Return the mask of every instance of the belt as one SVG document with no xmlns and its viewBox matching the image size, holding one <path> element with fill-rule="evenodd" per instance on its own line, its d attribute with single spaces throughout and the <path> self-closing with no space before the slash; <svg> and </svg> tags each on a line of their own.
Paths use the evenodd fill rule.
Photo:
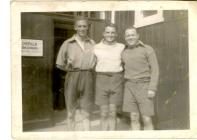
<svg viewBox="0 0 197 140">
<path fill-rule="evenodd" d="M 105 75 L 111 77 L 114 75 L 118 74 L 122 74 L 124 72 L 120 71 L 122 72 L 95 72 L 99 75 Z"/>
<path fill-rule="evenodd" d="M 81 69 L 77 68 L 74 68 L 66 70 L 69 72 L 74 72 L 87 71 L 93 72 L 95 70 L 91 69 Z"/>
<path fill-rule="evenodd" d="M 150 82 L 150 79 L 129 79 L 125 78 L 126 83 L 127 82 L 136 83 L 145 83 Z"/>
</svg>

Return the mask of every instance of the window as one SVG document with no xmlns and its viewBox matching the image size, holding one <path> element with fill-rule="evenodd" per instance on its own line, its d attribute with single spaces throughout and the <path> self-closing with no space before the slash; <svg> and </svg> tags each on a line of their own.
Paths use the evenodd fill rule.
<svg viewBox="0 0 197 140">
<path fill-rule="evenodd" d="M 135 11 L 135 20 L 134 24 L 135 23 L 134 25 L 136 28 L 144 26 L 146 26 L 157 23 L 165 21 L 164 20 L 163 15 L 163 11 L 161 10 L 143 10 L 141 11 Z"/>
</svg>

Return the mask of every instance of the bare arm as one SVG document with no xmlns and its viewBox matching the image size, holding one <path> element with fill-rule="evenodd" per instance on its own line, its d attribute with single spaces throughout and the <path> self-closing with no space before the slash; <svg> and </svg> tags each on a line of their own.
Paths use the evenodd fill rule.
<svg viewBox="0 0 197 140">
<path fill-rule="evenodd" d="M 61 46 L 57 56 L 56 63 L 56 67 L 60 69 L 61 70 L 66 71 L 66 66 L 68 65 L 67 62 L 67 42 L 65 41 Z"/>
</svg>

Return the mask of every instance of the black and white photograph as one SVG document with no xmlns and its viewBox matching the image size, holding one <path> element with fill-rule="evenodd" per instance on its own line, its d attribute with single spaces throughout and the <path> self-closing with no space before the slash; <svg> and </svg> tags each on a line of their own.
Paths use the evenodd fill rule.
<svg viewBox="0 0 197 140">
<path fill-rule="evenodd" d="M 14 100 L 14 114 L 20 116 L 20 122 L 21 130 L 20 134 L 47 132 L 50 134 L 62 133 L 79 132 L 83 134 L 98 132 L 102 133 L 116 131 L 117 135 L 125 132 L 130 133 L 146 133 L 150 136 L 148 132 L 189 131 L 192 129 L 191 118 L 190 71 L 189 50 L 190 46 L 189 25 L 189 14 L 190 12 L 188 8 L 177 8 L 173 9 L 157 8 L 122 9 L 118 8 L 112 10 L 99 7 L 94 10 L 82 8 L 77 9 L 77 4 L 75 10 L 48 10 L 44 11 L 40 10 L 26 10 L 18 12 L 20 29 L 18 39 L 20 39 L 19 49 L 11 54 L 20 53 L 12 57 L 20 58 L 19 65 L 13 63 L 18 69 L 21 77 L 19 79 L 15 78 L 13 90 L 16 89 L 20 99 L 18 103 Z M 15 110 L 16 104 L 20 104 L 20 111 Z M 13 124 L 14 130 L 17 130 L 17 122 Z"/>
</svg>

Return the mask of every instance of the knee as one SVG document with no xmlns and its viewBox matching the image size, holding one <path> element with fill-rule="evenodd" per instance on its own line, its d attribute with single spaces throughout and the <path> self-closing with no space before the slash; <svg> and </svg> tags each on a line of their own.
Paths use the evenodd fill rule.
<svg viewBox="0 0 197 140">
<path fill-rule="evenodd" d="M 101 114 L 101 118 L 106 119 L 107 119 L 108 115 L 108 111 L 101 111 L 100 116 Z"/>
<path fill-rule="evenodd" d="M 82 115 L 84 119 L 89 119 L 90 115 L 90 113 L 86 111 L 82 110 L 81 111 L 81 115 Z"/>
<path fill-rule="evenodd" d="M 69 112 L 67 114 L 67 118 L 69 119 L 73 119 L 74 115 L 73 113 Z"/>
<path fill-rule="evenodd" d="M 132 122 L 139 122 L 139 113 L 131 113 L 130 116 Z"/>
<path fill-rule="evenodd" d="M 109 113 L 109 117 L 112 118 L 116 118 L 116 111 L 110 111 Z"/>
<path fill-rule="evenodd" d="M 107 119 L 109 113 L 108 108 L 109 107 L 101 107 L 100 112 L 101 118 L 103 119 Z"/>
<path fill-rule="evenodd" d="M 144 125 L 148 125 L 152 124 L 152 118 L 148 116 L 143 116 L 142 119 L 143 117 L 143 121 Z"/>
<path fill-rule="evenodd" d="M 116 118 L 117 107 L 114 105 L 110 105 L 109 110 L 109 117 L 114 118 Z"/>
</svg>

